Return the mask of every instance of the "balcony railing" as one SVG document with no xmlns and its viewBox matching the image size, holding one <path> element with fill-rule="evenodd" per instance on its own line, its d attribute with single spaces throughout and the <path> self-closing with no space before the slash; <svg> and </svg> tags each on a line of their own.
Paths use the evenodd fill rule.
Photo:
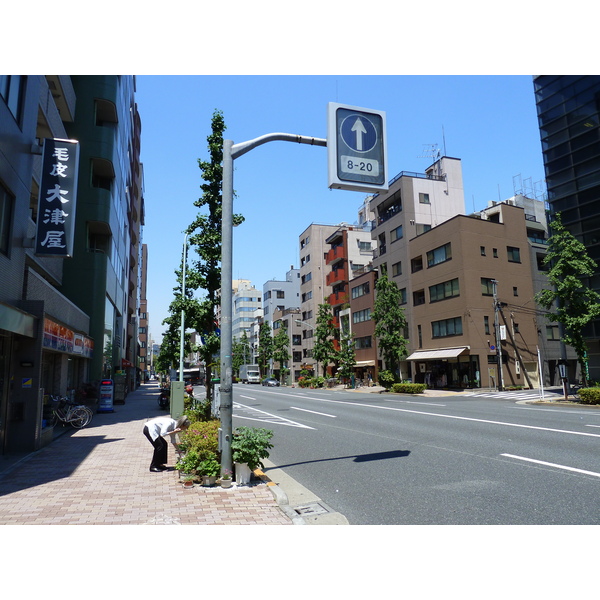
<svg viewBox="0 0 600 600">
<path fill-rule="evenodd" d="M 327 274 L 326 281 L 327 285 L 332 285 L 337 282 L 342 281 L 348 281 L 347 268 L 338 268 L 340 269 L 334 270 Z"/>
<path fill-rule="evenodd" d="M 327 265 L 334 261 L 347 258 L 347 254 L 345 246 L 338 246 L 330 249 L 327 253 L 325 261 Z"/>
</svg>

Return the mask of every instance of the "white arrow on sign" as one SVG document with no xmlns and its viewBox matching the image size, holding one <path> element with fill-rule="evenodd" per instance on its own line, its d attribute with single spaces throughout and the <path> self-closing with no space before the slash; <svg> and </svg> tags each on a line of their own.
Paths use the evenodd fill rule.
<svg viewBox="0 0 600 600">
<path fill-rule="evenodd" d="M 363 151 L 363 137 L 367 132 L 359 116 L 355 122 L 350 131 L 356 132 L 356 147 L 357 151 Z"/>
</svg>

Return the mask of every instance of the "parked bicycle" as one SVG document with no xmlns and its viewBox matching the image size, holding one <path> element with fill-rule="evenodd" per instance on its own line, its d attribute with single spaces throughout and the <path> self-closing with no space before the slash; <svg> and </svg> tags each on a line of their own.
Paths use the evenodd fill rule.
<svg viewBox="0 0 600 600">
<path fill-rule="evenodd" d="M 52 413 L 51 424 L 54 425 L 60 421 L 63 425 L 69 424 L 73 427 L 79 429 L 84 427 L 90 423 L 93 417 L 93 411 L 84 405 L 77 405 L 71 402 L 66 398 L 55 398 L 51 397 L 51 401 L 55 404 Z"/>
</svg>

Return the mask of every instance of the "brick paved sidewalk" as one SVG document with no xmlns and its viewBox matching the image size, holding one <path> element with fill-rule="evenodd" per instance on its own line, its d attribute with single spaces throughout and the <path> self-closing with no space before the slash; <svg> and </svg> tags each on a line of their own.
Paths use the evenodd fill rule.
<svg viewBox="0 0 600 600">
<path fill-rule="evenodd" d="M 142 525 L 165 524 L 221 524 L 226 525 L 251 524 L 288 525 L 293 523 L 278 506 L 273 495 L 264 482 L 227 489 L 195 487 L 185 491 L 179 481 L 177 471 L 154 473 L 148 471 L 153 449 L 141 431 L 146 420 L 167 413 L 160 410 L 157 403 L 158 389 L 154 383 L 148 383 L 128 395 L 126 405 L 116 405 L 114 413 L 97 414 L 85 429 L 69 431 L 41 450 L 22 461 L 0 478 L 0 524 L 32 524 L 36 525 L 65 524 L 137 524 Z M 169 467 L 175 463 L 173 449 L 169 444 Z"/>
</svg>

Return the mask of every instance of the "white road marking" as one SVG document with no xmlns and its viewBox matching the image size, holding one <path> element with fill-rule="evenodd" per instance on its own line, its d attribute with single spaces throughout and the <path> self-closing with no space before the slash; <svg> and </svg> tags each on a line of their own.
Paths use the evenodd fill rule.
<svg viewBox="0 0 600 600">
<path fill-rule="evenodd" d="M 246 416 L 242 414 L 235 414 L 236 418 L 258 421 L 265 423 L 278 424 L 301 428 L 314 429 L 314 428 L 270 413 L 251 407 L 246 406 L 237 402 L 233 402 L 234 407 L 240 407 L 250 412 L 250 414 L 259 413 L 265 416 L 257 417 Z"/>
<path fill-rule="evenodd" d="M 593 476 L 600 477 L 600 473 L 584 470 L 566 466 L 534 459 L 518 456 L 510 454 L 501 454 L 501 456 L 512 458 L 546 466 L 548 466 L 566 470 L 579 473 Z"/>
<path fill-rule="evenodd" d="M 334 418 L 338 418 L 336 417 L 338 416 L 329 414 L 308 410 L 292 406 L 289 408 L 301 411 L 319 415 Z"/>
</svg>

